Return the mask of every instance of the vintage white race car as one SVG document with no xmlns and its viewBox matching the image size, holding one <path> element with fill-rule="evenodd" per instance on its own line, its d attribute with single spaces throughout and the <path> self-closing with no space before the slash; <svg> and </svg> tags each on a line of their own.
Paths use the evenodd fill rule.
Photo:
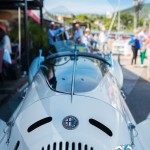
<svg viewBox="0 0 150 150">
<path fill-rule="evenodd" d="M 121 69 L 118 63 L 112 59 L 111 55 L 99 54 L 94 54 L 86 52 L 83 52 L 83 48 L 81 48 L 76 45 L 63 41 L 65 52 L 62 48 L 62 46 L 55 52 L 46 57 L 40 56 L 34 60 L 31 66 L 29 75 L 30 79 L 30 84 L 26 92 L 25 97 L 7 124 L 1 121 L 0 146 L 0 150 L 133 150 L 150 150 L 150 145 L 149 141 L 150 137 L 150 121 L 147 120 L 139 125 L 136 124 L 124 100 L 124 95 L 121 89 L 123 82 L 123 78 Z"/>
</svg>

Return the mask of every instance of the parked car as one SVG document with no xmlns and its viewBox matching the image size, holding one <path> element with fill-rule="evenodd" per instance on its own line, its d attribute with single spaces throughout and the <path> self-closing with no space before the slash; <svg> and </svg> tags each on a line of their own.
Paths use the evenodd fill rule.
<svg viewBox="0 0 150 150">
<path fill-rule="evenodd" d="M 125 102 L 125 95 L 121 89 L 123 84 L 123 76 L 121 68 L 117 61 L 113 59 L 111 53 L 105 57 L 101 54 L 97 53 L 89 53 L 82 49 L 73 42 L 63 41 L 61 45 L 60 42 L 55 53 L 52 53 L 45 57 L 43 56 L 41 50 L 39 57 L 34 59 L 29 70 L 29 78 L 30 84 L 22 101 L 8 122 L 6 123 L 2 120 L 0 120 L 0 150 L 70 150 L 149 150 L 150 146 L 149 138 L 150 140 L 150 120 L 149 118 L 139 124 L 136 124 Z M 62 49 L 62 45 L 65 47 Z"/>
</svg>

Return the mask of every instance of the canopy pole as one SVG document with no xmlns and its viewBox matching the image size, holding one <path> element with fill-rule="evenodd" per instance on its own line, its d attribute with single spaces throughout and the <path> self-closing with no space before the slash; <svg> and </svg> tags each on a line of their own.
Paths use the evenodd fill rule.
<svg viewBox="0 0 150 150">
<path fill-rule="evenodd" d="M 43 10 L 41 5 L 40 7 L 40 21 L 41 29 L 43 32 Z M 41 38 L 41 47 L 43 47 L 43 35 Z"/>
<path fill-rule="evenodd" d="M 120 31 L 120 26 L 121 28 L 120 24 L 121 26 L 120 13 L 120 9 L 118 9 L 118 34 Z M 120 0 L 118 0 L 118 8 L 120 8 Z"/>
<path fill-rule="evenodd" d="M 119 13 L 120 5 L 120 0 L 118 0 L 118 7 L 115 13 L 114 14 L 112 21 L 107 34 L 107 38 L 108 38 L 113 26 L 118 13 Z"/>
<path fill-rule="evenodd" d="M 42 29 L 43 27 L 43 10 L 41 6 L 40 7 L 40 22 Z"/>
<path fill-rule="evenodd" d="M 28 18 L 27 13 L 28 7 L 27 0 L 24 0 L 24 5 L 25 3 L 24 8 L 24 46 L 26 55 L 26 59 L 27 69 L 26 67 L 28 73 L 29 69 L 29 53 L 28 38 Z"/>
<path fill-rule="evenodd" d="M 21 64 L 21 10 L 19 6 L 18 9 L 18 38 L 19 46 L 18 44 L 19 54 L 19 64 Z"/>
</svg>

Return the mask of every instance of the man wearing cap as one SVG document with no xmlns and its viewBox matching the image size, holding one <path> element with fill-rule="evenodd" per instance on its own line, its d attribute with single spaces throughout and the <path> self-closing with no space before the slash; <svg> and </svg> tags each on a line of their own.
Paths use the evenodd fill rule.
<svg viewBox="0 0 150 150">
<path fill-rule="evenodd" d="M 55 29 L 56 27 L 56 26 L 54 22 L 51 22 L 50 25 L 50 29 L 48 31 L 48 35 L 49 43 L 50 45 L 54 45 L 54 42 L 58 41 L 57 40 L 57 36 L 59 36 L 59 35 L 62 31 L 62 29 L 58 28 L 59 29 Z"/>
<path fill-rule="evenodd" d="M 84 37 L 86 38 L 87 44 L 88 42 L 90 46 L 94 40 L 92 34 L 91 35 L 90 30 L 91 29 L 87 28 L 86 27 Z"/>
<path fill-rule="evenodd" d="M 48 31 L 48 35 L 49 43 L 50 45 L 54 45 L 54 43 L 56 40 L 55 34 L 56 36 L 55 29 L 55 23 L 53 22 L 51 22 L 49 26 L 50 26 L 50 29 Z"/>
<path fill-rule="evenodd" d="M 93 37 L 91 33 L 90 34 L 90 30 L 91 29 L 87 28 L 85 29 L 85 33 L 83 37 L 82 38 L 82 43 L 86 45 L 90 50 L 92 53 L 93 49 L 92 46 L 94 42 L 95 42 Z"/>
</svg>

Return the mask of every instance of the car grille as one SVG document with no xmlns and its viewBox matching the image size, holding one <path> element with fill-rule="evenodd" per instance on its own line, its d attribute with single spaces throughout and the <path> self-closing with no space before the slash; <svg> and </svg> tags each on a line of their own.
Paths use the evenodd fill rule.
<svg viewBox="0 0 150 150">
<path fill-rule="evenodd" d="M 40 149 L 43 150 L 94 150 L 94 148 L 86 144 L 71 142 L 72 143 L 66 142 L 61 142 L 57 143 L 59 142 L 55 142 L 51 144 L 46 145 L 48 146 L 44 146 Z"/>
</svg>

